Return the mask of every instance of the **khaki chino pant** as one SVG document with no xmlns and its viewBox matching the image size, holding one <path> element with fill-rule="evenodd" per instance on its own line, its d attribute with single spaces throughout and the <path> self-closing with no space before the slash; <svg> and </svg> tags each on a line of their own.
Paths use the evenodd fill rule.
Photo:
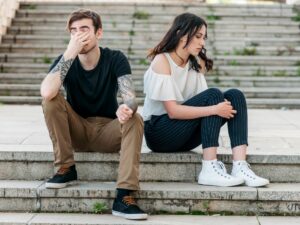
<svg viewBox="0 0 300 225">
<path fill-rule="evenodd" d="M 132 190 L 139 190 L 139 164 L 143 133 L 143 120 L 137 112 L 129 121 L 122 125 L 119 123 L 118 119 L 114 119 L 102 117 L 93 117 L 83 118 L 76 113 L 62 95 L 58 94 L 56 97 L 49 101 L 44 100 L 42 104 L 44 113 L 45 119 L 53 145 L 55 159 L 54 166 L 67 167 L 75 164 L 74 157 L 74 151 L 81 152 L 96 152 L 109 153 L 120 152 L 120 161 L 118 173 L 117 187 Z"/>
</svg>

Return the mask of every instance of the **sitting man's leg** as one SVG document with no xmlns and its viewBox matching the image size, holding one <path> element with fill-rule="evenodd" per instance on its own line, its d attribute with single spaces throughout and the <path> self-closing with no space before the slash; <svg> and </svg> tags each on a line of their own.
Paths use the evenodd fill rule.
<svg viewBox="0 0 300 225">
<path fill-rule="evenodd" d="M 113 215 L 120 216 L 129 219 L 147 219 L 147 214 L 140 209 L 131 195 L 131 192 L 139 190 L 139 167 L 141 148 L 143 136 L 143 121 L 140 115 L 136 113 L 125 123 L 121 125 L 117 119 L 112 120 L 102 127 L 97 138 L 92 142 L 91 148 L 93 151 L 108 152 L 113 152 L 120 151 L 120 162 L 118 171 L 117 190 L 117 195 L 113 205 Z"/>
<path fill-rule="evenodd" d="M 67 183 L 77 180 L 77 172 L 75 166 L 74 156 L 73 149 L 76 148 L 85 149 L 88 142 L 89 133 L 88 135 L 87 132 L 91 131 L 89 123 L 85 119 L 81 117 L 74 111 L 66 100 L 59 93 L 56 97 L 49 101 L 43 101 L 43 108 L 45 119 L 53 146 L 55 160 L 54 163 L 55 166 L 59 167 L 59 169 L 55 175 L 51 179 L 47 181 L 46 188 L 62 188 L 66 187 Z"/>
</svg>

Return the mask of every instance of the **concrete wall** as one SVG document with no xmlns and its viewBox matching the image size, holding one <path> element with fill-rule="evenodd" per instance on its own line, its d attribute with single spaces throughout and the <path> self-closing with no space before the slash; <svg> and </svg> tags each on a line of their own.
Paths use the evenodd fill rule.
<svg viewBox="0 0 300 225">
<path fill-rule="evenodd" d="M 19 6 L 19 1 L 17 0 L 0 0 L 0 42 L 1 44 L 2 37 L 6 32 L 8 26 L 10 26 L 12 18 L 14 17 L 16 10 Z"/>
</svg>

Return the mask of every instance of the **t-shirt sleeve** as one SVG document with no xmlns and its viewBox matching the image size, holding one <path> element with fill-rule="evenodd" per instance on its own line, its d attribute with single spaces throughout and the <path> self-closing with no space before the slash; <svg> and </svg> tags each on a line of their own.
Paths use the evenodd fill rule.
<svg viewBox="0 0 300 225">
<path fill-rule="evenodd" d="M 49 69 L 48 73 L 50 73 L 51 70 L 56 66 L 60 59 L 61 59 L 62 55 L 61 55 L 57 57 L 52 64 Z"/>
<path fill-rule="evenodd" d="M 126 75 L 131 74 L 131 68 L 129 63 L 125 55 L 120 51 L 119 50 L 115 57 L 113 65 L 113 69 L 117 78 Z"/>
</svg>

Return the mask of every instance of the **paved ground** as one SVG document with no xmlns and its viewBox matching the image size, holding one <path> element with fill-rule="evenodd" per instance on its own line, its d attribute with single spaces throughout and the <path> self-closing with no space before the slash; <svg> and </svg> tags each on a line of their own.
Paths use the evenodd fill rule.
<svg viewBox="0 0 300 225">
<path fill-rule="evenodd" d="M 249 154 L 296 154 L 300 154 L 300 110 L 261 110 L 249 109 Z M 0 105 L 0 151 L 52 151 L 52 146 L 44 120 L 41 106 L 17 105 Z M 229 141 L 226 127 L 224 126 L 221 131 L 220 146 L 221 144 L 220 152 L 230 152 Z M 144 143 L 143 148 L 143 152 L 149 151 Z M 201 147 L 196 150 L 201 151 Z M 142 107 L 138 110 L 141 111 Z"/>
<path fill-rule="evenodd" d="M 131 221 L 109 215 L 76 214 L 50 214 L 12 213 L 0 213 L 0 224 L 4 223 L 9 224 L 56 224 L 110 224 L 127 225 L 132 224 L 159 225 L 157 224 L 166 225 L 184 225 L 191 224 L 195 225 L 199 224 L 212 225 L 220 225 L 218 224 L 227 225 L 299 225 L 300 221 L 300 217 L 261 217 L 221 216 L 217 215 L 211 216 L 178 216 L 170 215 L 154 216 L 150 216 L 147 221 Z"/>
</svg>

